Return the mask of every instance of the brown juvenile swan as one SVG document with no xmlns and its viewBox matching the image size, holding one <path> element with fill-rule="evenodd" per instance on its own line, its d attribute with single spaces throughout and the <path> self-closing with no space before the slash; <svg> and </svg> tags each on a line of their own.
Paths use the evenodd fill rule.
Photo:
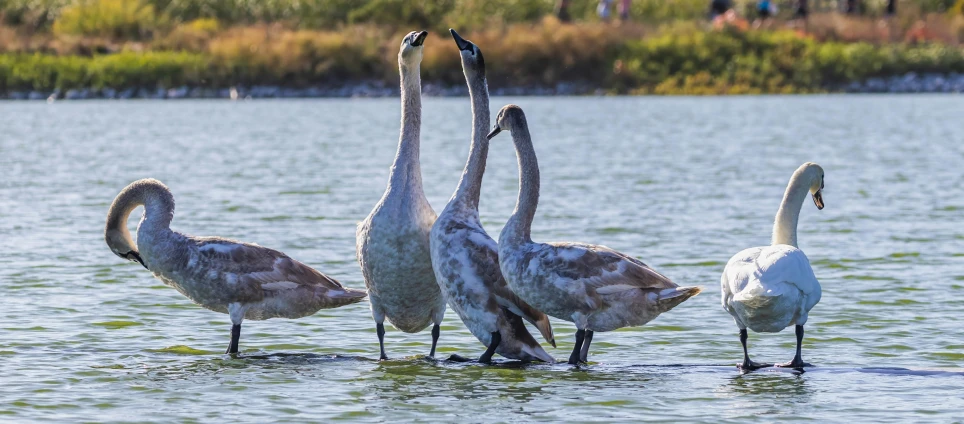
<svg viewBox="0 0 964 424">
<path fill-rule="evenodd" d="M 418 333 L 433 322 L 431 356 L 434 356 L 445 308 L 445 300 L 435 279 L 429 251 L 429 235 L 436 216 L 423 191 L 419 157 L 421 102 L 420 67 L 423 45 L 427 32 L 411 32 L 403 39 L 398 57 L 401 80 L 402 119 L 399 144 L 386 191 L 367 218 L 357 226 L 356 245 L 357 256 L 368 291 L 380 349 L 380 359 L 387 359 L 384 346 L 384 321 L 386 317 L 394 327 L 408 333 Z"/>
<path fill-rule="evenodd" d="M 487 347 L 478 362 L 489 363 L 495 352 L 507 358 L 528 361 L 554 362 L 553 358 L 543 349 L 526 328 L 523 319 L 533 323 L 549 343 L 554 344 L 551 326 L 547 316 L 524 302 L 509 289 L 500 271 L 497 244 L 485 231 L 480 222 L 478 207 L 489 142 L 486 136 L 490 120 L 488 88 L 486 83 L 484 58 L 477 46 L 450 30 L 460 52 L 462 66 L 469 90 L 473 114 L 472 139 L 467 162 L 455 193 L 434 224 L 431 234 L 431 255 L 436 277 L 450 305 L 477 339 Z"/>
<path fill-rule="evenodd" d="M 501 270 L 510 288 L 529 304 L 551 316 L 575 323 L 577 329 L 575 346 L 569 358 L 570 365 L 587 361 L 588 350 L 595 331 L 603 332 L 629 326 L 641 326 L 702 291 L 697 287 L 680 287 L 639 260 L 603 246 L 569 242 L 555 243 L 536 243 L 531 240 L 531 226 L 538 202 L 540 184 L 538 164 L 524 113 L 517 105 L 507 105 L 500 111 L 494 128 L 487 138 L 492 139 L 501 131 L 510 131 L 518 157 L 520 188 L 516 207 L 500 235 L 498 245 Z"/>
<path fill-rule="evenodd" d="M 174 198 L 169 189 L 158 180 L 143 179 L 131 183 L 118 194 L 111 205 L 106 222 L 105 239 L 109 248 L 119 257 L 140 263 L 156 277 L 202 307 L 229 315 L 232 322 L 231 340 L 226 353 L 237 353 L 242 319 L 261 320 L 278 317 L 299 318 L 311 315 L 321 309 L 334 308 L 362 301 L 367 294 L 363 291 L 344 287 L 337 281 L 278 251 L 256 245 L 215 237 L 197 237 L 185 235 L 171 230 L 170 224 L 174 216 Z M 144 213 L 137 230 L 137 240 L 135 244 L 127 227 L 128 217 L 137 206 L 144 206 Z"/>
</svg>

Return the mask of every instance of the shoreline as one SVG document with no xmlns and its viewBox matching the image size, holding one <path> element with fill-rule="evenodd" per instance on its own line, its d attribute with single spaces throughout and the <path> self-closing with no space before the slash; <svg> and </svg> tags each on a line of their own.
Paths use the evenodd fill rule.
<svg viewBox="0 0 964 424">
<path fill-rule="evenodd" d="M 98 100 L 151 99 L 157 100 L 200 99 L 225 99 L 236 100 L 278 98 L 283 99 L 340 98 L 377 98 L 398 97 L 400 88 L 378 81 L 363 81 L 336 87 L 324 86 L 300 88 L 266 85 L 258 85 L 249 87 L 209 88 L 183 86 L 174 88 L 141 89 L 76 89 L 48 92 L 36 90 L 0 93 L 0 100 L 14 101 L 21 100 Z M 964 93 L 964 74 L 955 73 L 943 74 L 919 74 L 912 72 L 902 75 L 887 77 L 879 77 L 826 88 L 826 94 L 858 94 L 891 93 L 898 94 L 931 93 L 956 94 Z M 523 86 L 491 89 L 492 96 L 584 96 L 635 95 L 631 93 L 614 93 L 582 83 L 561 83 L 551 87 Z M 427 97 L 468 97 L 468 91 L 464 85 L 452 86 L 424 82 L 422 94 Z"/>
</svg>

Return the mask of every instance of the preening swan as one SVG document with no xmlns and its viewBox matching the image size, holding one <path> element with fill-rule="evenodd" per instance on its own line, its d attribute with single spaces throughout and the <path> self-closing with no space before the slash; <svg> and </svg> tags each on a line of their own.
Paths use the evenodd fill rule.
<svg viewBox="0 0 964 424">
<path fill-rule="evenodd" d="M 242 319 L 263 320 L 276 317 L 299 318 L 311 315 L 321 309 L 333 308 L 358 302 L 365 298 L 366 292 L 344 287 L 337 281 L 289 257 L 281 252 L 256 245 L 215 237 L 195 237 L 182 234 L 169 229 L 174 213 L 174 197 L 166 186 L 154 179 L 142 179 L 132 183 L 122 190 L 113 201 L 108 214 L 104 238 L 112 252 L 122 258 L 140 263 L 162 281 L 201 306 L 214 311 L 229 314 L 232 322 L 231 341 L 226 353 L 237 353 Z M 137 231 L 136 246 L 127 227 L 128 217 L 135 208 L 143 205 L 145 210 Z"/>
<path fill-rule="evenodd" d="M 778 332 L 791 325 L 795 325 L 796 341 L 796 353 L 792 361 L 776 366 L 798 368 L 810 365 L 803 362 L 801 355 L 801 346 L 809 311 L 818 303 L 821 297 L 821 287 L 814 274 L 808 258 L 797 246 L 797 224 L 803 202 L 809 193 L 818 209 L 823 209 L 824 170 L 815 163 L 805 163 L 796 170 L 791 178 L 776 216 L 770 246 L 749 248 L 738 253 L 729 260 L 721 276 L 722 302 L 724 309 L 732 315 L 740 330 L 740 340 L 745 354 L 740 368 L 750 370 L 766 366 L 750 360 L 747 350 L 747 328 L 757 332 Z"/>
<path fill-rule="evenodd" d="M 516 207 L 500 235 L 498 245 L 501 270 L 511 290 L 534 307 L 556 318 L 574 322 L 577 328 L 575 345 L 569 359 L 570 364 L 587 361 L 588 350 L 594 333 L 614 330 L 622 327 L 643 325 L 700 292 L 699 287 L 680 287 L 639 260 L 603 246 L 578 243 L 536 243 L 531 240 L 531 226 L 538 202 L 540 184 L 538 164 L 523 110 L 517 106 L 508 104 L 499 112 L 494 129 L 488 136 L 489 140 L 502 131 L 510 131 L 518 157 L 520 186 Z"/>
<path fill-rule="evenodd" d="M 421 108 L 420 64 L 427 31 L 409 33 L 402 41 L 398 58 L 401 80 L 401 95 L 402 111 L 400 140 L 386 191 L 367 218 L 359 224 L 356 233 L 356 246 L 357 256 L 369 294 L 372 312 L 379 341 L 381 359 L 387 359 L 384 347 L 384 319 L 388 319 L 393 326 L 405 332 L 416 333 L 434 323 L 430 356 L 434 356 L 442 319 L 445 312 L 445 301 L 435 279 L 429 249 L 429 237 L 436 215 L 424 195 L 419 161 Z"/>
<path fill-rule="evenodd" d="M 554 345 L 552 330 L 547 316 L 524 302 L 509 289 L 499 269 L 498 250 L 495 242 L 485 231 L 480 222 L 478 206 L 489 142 L 486 136 L 490 119 L 488 91 L 485 76 L 485 67 L 482 52 L 471 42 L 461 38 L 454 30 L 450 30 L 460 51 L 462 66 L 469 90 L 473 116 L 472 139 L 467 162 L 455 193 L 434 224 L 431 234 L 431 254 L 436 278 L 450 305 L 458 314 L 467 327 L 487 348 L 478 361 L 484 363 L 490 362 L 494 352 L 507 358 L 528 361 L 539 360 L 553 363 L 553 358 L 542 348 L 525 327 L 523 319 L 532 323 L 541 331 L 544 338 Z"/>
</svg>

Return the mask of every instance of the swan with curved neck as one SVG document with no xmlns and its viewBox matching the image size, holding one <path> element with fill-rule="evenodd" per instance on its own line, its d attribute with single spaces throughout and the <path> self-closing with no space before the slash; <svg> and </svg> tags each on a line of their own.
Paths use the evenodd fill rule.
<svg viewBox="0 0 964 424">
<path fill-rule="evenodd" d="M 575 345 L 569 359 L 570 365 L 587 361 L 589 347 L 595 332 L 611 331 L 623 327 L 643 325 L 699 293 L 701 289 L 697 287 L 681 287 L 635 258 L 604 246 L 570 242 L 536 243 L 531 240 L 531 228 L 539 198 L 540 185 L 538 164 L 524 113 L 517 105 L 507 105 L 499 112 L 496 125 L 487 138 L 493 138 L 502 131 L 510 131 L 518 157 L 520 188 L 516 207 L 499 237 L 499 258 L 501 270 L 510 288 L 529 304 L 551 316 L 573 322 L 577 328 Z"/>
<path fill-rule="evenodd" d="M 721 276 L 722 303 L 725 310 L 732 315 L 740 331 L 740 339 L 744 354 L 743 362 L 737 366 L 747 371 L 767 366 L 750 360 L 747 349 L 748 328 L 756 332 L 778 332 L 792 325 L 795 329 L 797 343 L 795 357 L 789 362 L 776 366 L 802 368 L 809 365 L 802 360 L 801 347 L 809 312 L 821 299 L 821 287 L 814 274 L 808 258 L 797 246 L 797 225 L 802 206 L 807 196 L 811 195 L 817 208 L 823 210 L 824 171 L 818 164 L 808 162 L 800 166 L 790 179 L 774 222 L 771 245 L 746 249 L 738 253 L 729 260 Z"/>
<path fill-rule="evenodd" d="M 489 144 L 486 136 L 490 118 L 488 89 L 486 84 L 484 58 L 477 46 L 450 30 L 460 51 L 462 65 L 469 91 L 473 117 L 471 144 L 468 158 L 456 191 L 434 224 L 431 234 L 431 252 L 436 278 L 450 305 L 477 339 L 487 347 L 478 362 L 490 363 L 494 352 L 511 359 L 552 362 L 553 358 L 542 348 L 525 327 L 523 320 L 529 321 L 539 329 L 545 339 L 554 345 L 552 330 L 547 316 L 524 302 L 509 289 L 500 271 L 497 244 L 485 231 L 480 222 L 478 207 Z"/>
<path fill-rule="evenodd" d="M 393 163 L 386 191 L 367 218 L 359 224 L 356 233 L 356 253 L 368 291 L 380 347 L 380 359 L 387 359 L 384 347 L 384 322 L 386 318 L 396 328 L 408 333 L 417 333 L 433 323 L 430 357 L 434 355 L 445 310 L 445 300 L 435 279 L 429 251 L 429 235 L 436 216 L 423 192 L 419 156 L 421 109 L 420 65 L 426 32 L 410 32 L 402 41 L 398 58 L 401 81 L 402 120 L 397 153 Z"/>
<path fill-rule="evenodd" d="M 259 246 L 216 237 L 195 237 L 174 232 L 170 227 L 174 214 L 174 197 L 165 185 L 155 179 L 143 179 L 131 183 L 117 195 L 109 210 L 105 231 L 105 241 L 115 255 L 142 265 L 162 281 L 204 308 L 230 315 L 232 323 L 231 341 L 226 353 L 238 353 L 241 324 L 244 319 L 261 320 L 277 317 L 299 318 L 311 315 L 321 309 L 333 308 L 358 302 L 365 298 L 366 292 L 344 287 L 337 281 L 278 251 Z M 132 210 L 144 205 L 144 214 L 138 227 L 136 245 L 126 225 Z"/>
</svg>

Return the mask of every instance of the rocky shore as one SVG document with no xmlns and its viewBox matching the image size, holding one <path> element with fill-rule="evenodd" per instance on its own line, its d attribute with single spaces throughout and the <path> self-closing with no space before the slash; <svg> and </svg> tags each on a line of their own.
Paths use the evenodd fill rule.
<svg viewBox="0 0 964 424">
<path fill-rule="evenodd" d="M 912 72 L 904 75 L 885 78 L 871 78 L 861 82 L 854 82 L 842 87 L 841 91 L 852 93 L 964 93 L 964 74 L 928 74 L 920 75 Z"/>
<path fill-rule="evenodd" d="M 373 98 L 399 96 L 399 87 L 379 81 L 368 81 L 337 87 L 318 87 L 296 88 L 268 86 L 234 87 L 217 89 L 186 86 L 166 89 L 160 88 L 152 90 L 146 89 L 75 89 L 51 92 L 31 91 L 14 91 L 0 95 L 1 100 L 48 100 L 129 99 L 231 99 L 235 100 L 273 98 Z M 827 89 L 831 92 L 864 93 L 964 93 L 964 74 L 923 74 L 909 73 L 904 75 L 881 78 L 873 78 Z M 492 88 L 492 94 L 498 96 L 603 95 L 607 93 L 601 89 L 594 89 L 589 84 L 559 84 L 553 87 L 524 87 Z M 427 83 L 423 87 L 423 94 L 432 97 L 453 97 L 468 96 L 465 85 L 449 86 Z"/>
</svg>

